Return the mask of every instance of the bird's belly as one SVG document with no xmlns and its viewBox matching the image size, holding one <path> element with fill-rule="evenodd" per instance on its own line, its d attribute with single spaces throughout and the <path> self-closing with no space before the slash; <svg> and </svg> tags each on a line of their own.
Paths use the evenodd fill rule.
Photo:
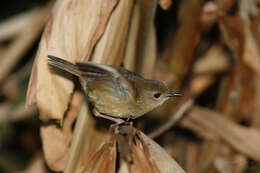
<svg viewBox="0 0 260 173">
<path fill-rule="evenodd" d="M 104 90 L 90 90 L 87 95 L 90 102 L 97 111 L 113 117 L 123 118 L 127 118 L 131 116 L 133 116 L 134 112 L 133 111 L 133 107 L 134 103 L 129 99 L 125 98 L 121 98 L 111 89 L 108 89 Z"/>
</svg>

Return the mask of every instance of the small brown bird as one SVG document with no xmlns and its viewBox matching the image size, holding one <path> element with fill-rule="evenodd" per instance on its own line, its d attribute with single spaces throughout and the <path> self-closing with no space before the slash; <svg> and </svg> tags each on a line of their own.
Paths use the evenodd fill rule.
<svg viewBox="0 0 260 173">
<path fill-rule="evenodd" d="M 178 96 L 182 94 L 170 92 L 168 88 L 161 82 L 154 80 L 146 79 L 136 74 L 121 67 L 97 64 L 90 62 L 78 62 L 74 64 L 60 58 L 50 55 L 48 55 L 50 65 L 70 73 L 78 77 L 80 82 L 89 102 L 93 105 L 93 112 L 95 116 L 100 117 L 114 121 L 118 124 L 125 122 L 123 119 L 134 119 L 141 116 L 162 104 L 171 97 Z"/>
</svg>

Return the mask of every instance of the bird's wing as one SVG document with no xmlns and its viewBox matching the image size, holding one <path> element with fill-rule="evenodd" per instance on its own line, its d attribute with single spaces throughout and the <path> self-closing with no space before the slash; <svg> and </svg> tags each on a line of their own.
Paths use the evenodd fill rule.
<svg viewBox="0 0 260 173">
<path fill-rule="evenodd" d="M 77 62 L 76 65 L 81 73 L 82 77 L 85 78 L 83 77 L 89 78 L 87 77 L 94 78 L 103 78 L 111 80 L 119 92 L 121 96 L 126 97 L 135 97 L 135 90 L 133 84 L 121 73 L 118 67 L 115 67 L 107 65 L 98 64 L 90 62 Z"/>
<path fill-rule="evenodd" d="M 127 77 L 122 72 L 121 68 L 105 65 L 97 64 L 90 62 L 79 62 L 75 64 L 72 63 L 63 59 L 50 55 L 48 55 L 50 65 L 68 72 L 81 78 L 88 80 L 88 78 L 97 79 L 101 79 L 101 78 L 107 81 L 111 80 L 115 86 L 115 88 L 119 91 L 116 93 L 118 93 L 123 97 L 135 97 L 135 92 L 136 94 L 134 87 Z"/>
</svg>

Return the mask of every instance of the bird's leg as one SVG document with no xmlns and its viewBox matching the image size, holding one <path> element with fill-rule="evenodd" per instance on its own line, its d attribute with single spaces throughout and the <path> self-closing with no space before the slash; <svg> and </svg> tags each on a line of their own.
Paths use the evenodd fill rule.
<svg viewBox="0 0 260 173">
<path fill-rule="evenodd" d="M 128 125 L 132 126 L 133 124 L 133 122 L 130 122 L 131 118 L 127 118 L 126 120 L 119 119 L 123 121 L 122 122 L 118 122 L 114 124 L 111 125 L 110 128 L 113 129 L 118 126 L 124 124 L 124 125 Z"/>
<path fill-rule="evenodd" d="M 112 126 L 123 124 L 125 121 L 119 118 L 115 118 L 104 114 L 100 113 L 94 108 L 93 110 L 93 114 L 97 117 L 99 117 L 110 120 L 116 122 L 115 124 L 111 125 Z"/>
</svg>

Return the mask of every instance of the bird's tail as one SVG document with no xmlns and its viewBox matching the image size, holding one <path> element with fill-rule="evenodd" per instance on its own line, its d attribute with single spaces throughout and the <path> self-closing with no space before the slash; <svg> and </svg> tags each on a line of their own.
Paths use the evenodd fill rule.
<svg viewBox="0 0 260 173">
<path fill-rule="evenodd" d="M 50 55 L 48 55 L 48 64 L 59 69 L 63 70 L 79 77 L 81 74 L 81 73 L 77 66 L 74 64 L 70 62 L 60 58 Z"/>
</svg>

